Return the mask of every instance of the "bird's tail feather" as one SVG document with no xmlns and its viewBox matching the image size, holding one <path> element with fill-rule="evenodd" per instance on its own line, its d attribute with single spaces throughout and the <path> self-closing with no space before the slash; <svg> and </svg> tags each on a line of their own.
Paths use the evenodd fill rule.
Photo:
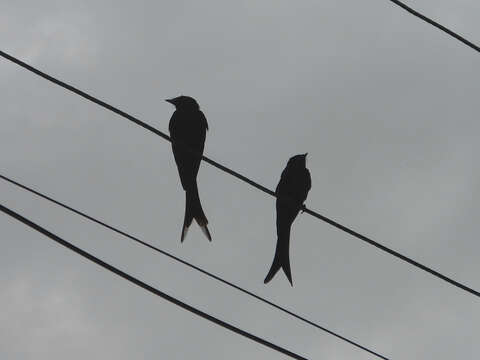
<svg viewBox="0 0 480 360">
<path fill-rule="evenodd" d="M 194 218 L 205 235 L 209 241 L 212 241 L 211 235 L 207 226 L 208 221 L 202 208 L 199 197 L 198 190 L 196 183 L 192 188 L 186 191 L 186 201 L 184 221 L 181 237 L 181 242 L 183 242 L 187 234 L 189 228 Z"/>
<path fill-rule="evenodd" d="M 293 285 L 291 271 L 289 258 L 288 247 L 286 250 L 279 246 L 280 241 L 278 240 L 274 258 L 270 269 L 264 281 L 265 284 L 269 282 L 281 268 L 282 268 L 290 283 L 292 287 Z"/>
</svg>

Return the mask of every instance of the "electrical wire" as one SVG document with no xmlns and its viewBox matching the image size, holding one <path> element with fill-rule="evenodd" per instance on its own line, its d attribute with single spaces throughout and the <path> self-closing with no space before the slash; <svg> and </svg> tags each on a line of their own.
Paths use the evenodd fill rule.
<svg viewBox="0 0 480 360">
<path fill-rule="evenodd" d="M 0 174 L 0 178 L 12 184 L 38 196 L 55 204 L 72 212 L 125 237 L 148 248 L 164 255 L 203 274 L 220 282 L 238 290 L 295 318 L 316 328 L 324 331 L 354 346 L 380 358 L 385 360 L 389 360 L 388 358 L 355 342 L 324 327 L 283 307 L 272 302 L 258 295 L 220 277 L 190 263 L 174 255 L 156 247 L 108 224 L 72 207 L 54 199 L 14 180 Z"/>
<path fill-rule="evenodd" d="M 417 11 L 400 1 L 396 0 L 388 0 L 391 2 L 402 8 L 411 14 L 415 16 L 446 33 L 451 36 L 478 52 L 480 52 L 480 47 L 465 38 L 457 33 L 440 24 Z"/>
<path fill-rule="evenodd" d="M 151 293 L 168 301 L 192 313 L 253 341 L 295 359 L 302 360 L 309 360 L 304 357 L 250 333 L 232 325 L 183 302 L 151 286 L 113 266 L 105 262 L 91 254 L 79 248 L 19 214 L 0 204 L 0 211 L 1 211 L 44 235 L 48 237 L 57 243 L 111 272 L 136 285 Z"/>
<path fill-rule="evenodd" d="M 302 210 L 306 213 L 319 219 L 359 239 L 412 265 L 430 274 L 480 298 L 480 292 L 438 272 L 424 265 L 361 234 L 331 219 L 303 206 Z M 164 133 L 129 114 L 107 103 L 72 86 L 45 73 L 22 61 L 0 50 L 0 56 L 34 73 L 39 76 L 56 84 L 78 95 L 103 107 L 121 116 L 150 131 L 168 141 L 171 142 L 170 137 Z M 275 192 L 237 172 L 207 157 L 202 155 L 203 160 L 213 166 L 237 178 L 262 191 L 276 198 Z M 186 146 L 183 143 L 178 145 Z M 190 151 L 193 150 L 186 148 Z"/>
</svg>

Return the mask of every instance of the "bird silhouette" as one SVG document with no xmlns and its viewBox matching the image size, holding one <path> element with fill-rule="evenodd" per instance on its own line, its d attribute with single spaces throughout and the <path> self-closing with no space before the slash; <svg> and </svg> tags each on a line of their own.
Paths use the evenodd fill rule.
<svg viewBox="0 0 480 360">
<path fill-rule="evenodd" d="M 291 157 L 281 175 L 280 180 L 276 188 L 276 213 L 277 241 L 275 253 L 272 265 L 264 281 L 265 285 L 273 278 L 280 268 L 282 268 L 290 283 L 293 287 L 289 256 L 290 231 L 293 222 L 297 216 L 304 202 L 311 187 L 311 178 L 309 170 L 306 167 L 306 158 L 307 154 L 301 154 Z"/>
<path fill-rule="evenodd" d="M 202 208 L 199 196 L 197 182 L 197 176 L 203 152 L 208 125 L 206 117 L 200 109 L 196 100 L 188 96 L 180 96 L 165 100 L 174 105 L 176 109 L 171 118 L 169 124 L 169 130 L 172 141 L 172 149 L 179 174 L 182 186 L 186 194 L 186 200 L 184 220 L 181 235 L 181 241 L 182 243 L 194 218 L 210 242 L 212 239 L 208 227 L 207 228 L 208 221 Z"/>
</svg>

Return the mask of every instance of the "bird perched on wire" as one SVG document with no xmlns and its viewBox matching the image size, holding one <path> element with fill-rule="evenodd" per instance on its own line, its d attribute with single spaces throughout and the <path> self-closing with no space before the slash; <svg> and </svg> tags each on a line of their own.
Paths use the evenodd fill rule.
<svg viewBox="0 0 480 360">
<path fill-rule="evenodd" d="M 199 196 L 197 184 L 197 176 L 203 152 L 208 125 L 206 117 L 200 109 L 196 100 L 188 96 L 179 96 L 165 101 L 174 105 L 176 109 L 171 118 L 169 124 L 169 130 L 172 141 L 172 149 L 179 174 L 182 186 L 186 194 L 186 200 L 184 220 L 181 235 L 181 241 L 182 243 L 194 218 L 210 242 L 212 239 L 208 227 L 207 228 L 208 221 L 202 208 Z"/>
<path fill-rule="evenodd" d="M 301 209 L 311 187 L 311 178 L 309 170 L 306 167 L 306 153 L 291 157 L 281 175 L 281 177 L 276 189 L 276 215 L 277 241 L 275 253 L 272 265 L 263 283 L 267 283 L 273 278 L 280 268 L 282 268 L 290 283 L 293 287 L 289 256 L 290 231 L 293 222 Z"/>
</svg>

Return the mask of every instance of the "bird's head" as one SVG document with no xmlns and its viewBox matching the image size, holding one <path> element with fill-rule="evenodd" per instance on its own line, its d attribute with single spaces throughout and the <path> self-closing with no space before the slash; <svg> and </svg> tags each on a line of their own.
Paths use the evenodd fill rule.
<svg viewBox="0 0 480 360">
<path fill-rule="evenodd" d="M 172 104 L 177 108 L 175 109 L 186 110 L 198 110 L 199 106 L 197 102 L 194 98 L 188 96 L 183 96 L 183 95 L 170 99 L 169 99 L 164 100 Z"/>
<path fill-rule="evenodd" d="M 287 165 L 289 167 L 301 168 L 305 168 L 306 166 L 306 158 L 308 154 L 309 153 L 304 153 L 306 154 L 302 154 L 296 155 L 290 158 Z"/>
</svg>

